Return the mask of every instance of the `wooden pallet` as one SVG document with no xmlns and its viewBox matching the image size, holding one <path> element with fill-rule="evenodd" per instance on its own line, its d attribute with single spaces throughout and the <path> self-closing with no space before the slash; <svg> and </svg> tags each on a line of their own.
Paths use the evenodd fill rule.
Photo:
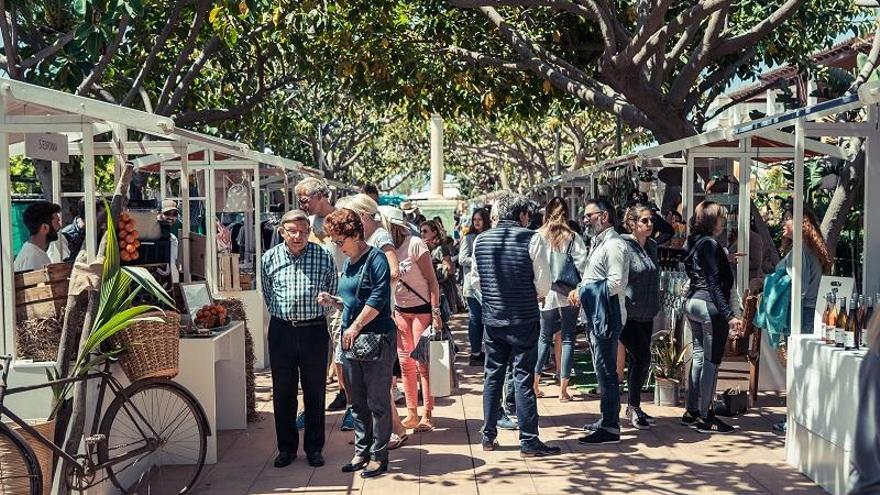
<svg viewBox="0 0 880 495">
<path fill-rule="evenodd" d="M 16 289 L 36 286 L 40 285 L 69 279 L 72 267 L 69 263 L 57 263 L 50 264 L 41 269 L 28 272 L 16 273 L 14 277 L 15 285 Z"/>
</svg>

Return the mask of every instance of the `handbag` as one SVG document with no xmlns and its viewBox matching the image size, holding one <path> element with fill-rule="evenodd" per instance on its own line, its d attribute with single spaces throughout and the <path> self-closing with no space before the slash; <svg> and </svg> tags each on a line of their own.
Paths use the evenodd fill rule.
<svg viewBox="0 0 880 495">
<path fill-rule="evenodd" d="M 748 405 L 748 397 L 747 393 L 738 389 L 728 388 L 718 396 L 721 398 L 713 401 L 713 410 L 716 415 L 727 417 L 733 417 L 746 412 Z"/>
<path fill-rule="evenodd" d="M 552 282 L 551 287 L 555 291 L 564 295 L 568 294 L 577 287 L 581 280 L 581 275 L 578 270 L 571 252 L 575 238 L 573 236 L 565 252 L 561 252 L 551 251 L 551 258 L 550 258 Z"/>
<path fill-rule="evenodd" d="M 381 359 L 382 355 L 382 349 L 386 336 L 382 333 L 366 333 L 362 332 L 357 335 L 350 348 L 344 351 L 345 357 L 350 360 L 363 361 L 377 361 Z M 359 296 L 368 267 L 376 251 L 371 250 L 362 270 L 357 289 L 355 295 Z"/>
</svg>

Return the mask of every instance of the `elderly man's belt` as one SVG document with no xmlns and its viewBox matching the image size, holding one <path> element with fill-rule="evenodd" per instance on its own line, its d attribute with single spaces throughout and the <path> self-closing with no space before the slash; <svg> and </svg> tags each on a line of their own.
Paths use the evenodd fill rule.
<svg viewBox="0 0 880 495">
<path fill-rule="evenodd" d="M 313 326 L 320 325 L 326 323 L 326 317 L 322 315 L 316 318 L 303 320 L 282 320 L 291 326 L 296 327 L 300 327 Z"/>
</svg>

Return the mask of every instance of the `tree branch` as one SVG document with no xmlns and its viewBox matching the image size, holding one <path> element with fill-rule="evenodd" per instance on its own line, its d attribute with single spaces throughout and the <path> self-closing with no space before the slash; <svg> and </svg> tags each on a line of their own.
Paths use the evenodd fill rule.
<svg viewBox="0 0 880 495">
<path fill-rule="evenodd" d="M 219 50 L 222 44 L 222 40 L 217 36 L 213 36 L 205 45 L 201 53 L 184 76 L 167 105 L 158 112 L 164 115 L 170 115 L 177 107 L 183 97 L 189 90 L 192 83 L 210 57 Z"/>
<path fill-rule="evenodd" d="M 683 102 L 689 92 L 702 71 L 708 64 L 710 55 L 719 38 L 724 27 L 729 8 L 725 7 L 711 15 L 701 43 L 692 51 L 688 62 L 679 73 L 667 95 L 666 101 L 671 104 L 676 105 Z"/>
<path fill-rule="evenodd" d="M 173 116 L 176 125 L 185 125 L 197 123 L 207 123 L 238 118 L 244 116 L 265 99 L 272 92 L 294 80 L 293 75 L 288 75 L 281 78 L 271 85 L 262 88 L 243 102 L 236 106 L 229 109 L 217 109 L 193 111 Z"/>
<path fill-rule="evenodd" d="M 132 102 L 138 93 L 147 76 L 154 68 L 158 54 L 164 47 L 167 40 L 177 26 L 179 20 L 184 6 L 189 2 L 186 0 L 177 0 L 175 3 L 163 28 L 158 35 L 152 48 L 137 74 L 131 87 L 122 100 L 122 105 L 127 106 Z"/>
<path fill-rule="evenodd" d="M 698 24 L 706 17 L 717 10 L 729 5 L 731 0 L 704 0 L 689 10 L 681 13 L 671 22 L 663 26 L 654 33 L 643 47 L 633 58 L 633 65 L 639 67 L 658 50 L 663 50 L 670 38 L 694 23 Z"/>
<path fill-rule="evenodd" d="M 443 50 L 454 54 L 463 59 L 467 62 L 479 66 L 489 66 L 512 71 L 528 71 L 528 66 L 521 62 L 517 62 L 507 61 L 495 56 L 487 55 L 455 46 L 449 46 Z"/>
<path fill-rule="evenodd" d="M 0 34 L 2 37 L 6 59 L 6 69 L 11 79 L 21 79 L 21 70 L 18 64 L 17 44 L 12 40 L 12 28 L 6 14 L 6 4 L 5 0 L 0 0 Z M 13 18 L 12 22 L 15 22 Z"/>
<path fill-rule="evenodd" d="M 25 69 L 35 66 L 41 62 L 53 57 L 68 44 L 74 39 L 75 34 L 75 30 L 72 30 L 60 36 L 53 44 L 46 47 L 39 51 L 22 62 L 21 67 Z"/>
<path fill-rule="evenodd" d="M 748 31 L 742 34 L 729 39 L 719 44 L 712 54 L 713 58 L 718 58 L 738 52 L 749 46 L 754 44 L 788 19 L 802 6 L 805 0 L 788 0 L 766 19 L 756 25 Z"/>
<path fill-rule="evenodd" d="M 618 55 L 614 57 L 615 64 L 623 63 L 627 63 L 634 60 L 635 55 L 644 48 L 651 36 L 664 24 L 666 12 L 667 12 L 672 0 L 658 0 L 658 6 L 650 12 L 636 35 L 623 51 Z"/>
<path fill-rule="evenodd" d="M 663 57 L 663 61 L 662 70 L 660 70 L 662 80 L 666 79 L 677 65 L 680 58 L 699 30 L 700 23 L 693 23 L 687 26 L 685 31 L 673 47 L 669 54 Z M 657 54 L 662 56 L 663 50 L 657 50 Z"/>
<path fill-rule="evenodd" d="M 876 20 L 877 27 L 874 34 L 870 51 L 864 64 L 857 77 L 849 89 L 849 93 L 855 93 L 862 84 L 867 81 L 868 78 L 877 66 L 878 58 L 880 58 L 880 23 Z"/>
<path fill-rule="evenodd" d="M 79 86 L 76 91 L 76 95 L 82 95 L 89 91 L 92 86 L 100 82 L 107 67 L 119 48 L 126 31 L 130 19 L 128 13 L 124 13 L 117 26 L 117 33 L 108 45 L 91 73 Z"/>
<path fill-rule="evenodd" d="M 183 67 L 195 48 L 198 36 L 204 21 L 208 14 L 208 10 L 210 6 L 210 0 L 199 0 L 196 6 L 196 12 L 187 37 L 183 47 L 178 55 L 177 59 L 163 86 L 161 93 L 156 105 L 157 112 L 164 110 L 172 90 L 177 84 L 177 79 Z"/>
<path fill-rule="evenodd" d="M 697 90 L 690 92 L 684 103 L 684 107 L 685 113 L 690 113 L 690 110 L 695 107 L 700 97 L 707 91 L 714 88 L 719 88 L 717 92 L 723 91 L 721 84 L 734 76 L 738 68 L 754 56 L 757 46 L 753 44 L 740 58 L 733 62 L 720 67 L 706 77 L 700 84 Z M 727 104 L 703 122 L 710 120 L 720 114 L 722 110 L 730 107 Z M 737 99 L 733 104 L 743 101 L 743 99 Z M 708 105 L 712 101 L 706 101 Z M 752 96 L 751 94 L 746 99 Z"/>
</svg>

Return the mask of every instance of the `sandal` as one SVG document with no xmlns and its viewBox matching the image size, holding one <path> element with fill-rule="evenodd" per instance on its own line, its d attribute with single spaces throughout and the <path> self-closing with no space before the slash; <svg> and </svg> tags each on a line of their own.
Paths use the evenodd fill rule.
<svg viewBox="0 0 880 495">
<path fill-rule="evenodd" d="M 434 430 L 434 426 L 431 418 L 423 418 L 419 422 L 415 429 L 416 432 L 429 432 Z"/>
<path fill-rule="evenodd" d="M 572 401 L 574 397 L 570 396 L 564 396 L 560 395 L 558 399 L 560 403 L 567 403 Z"/>
<path fill-rule="evenodd" d="M 536 397 L 539 398 L 543 398 L 545 397 L 545 393 L 543 390 L 539 390 L 535 392 Z"/>
<path fill-rule="evenodd" d="M 409 438 L 407 434 L 399 435 L 392 433 L 387 449 L 390 450 L 394 450 L 399 448 L 403 446 L 407 442 Z"/>
<path fill-rule="evenodd" d="M 409 429 L 413 429 L 417 428 L 420 423 L 418 416 L 408 416 L 401 421 L 401 423 L 405 428 Z"/>
</svg>

